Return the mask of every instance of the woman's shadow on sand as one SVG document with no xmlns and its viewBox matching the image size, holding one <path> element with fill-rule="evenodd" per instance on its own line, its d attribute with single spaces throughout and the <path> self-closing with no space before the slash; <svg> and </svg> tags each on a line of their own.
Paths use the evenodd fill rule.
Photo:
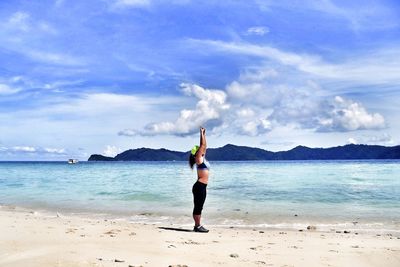
<svg viewBox="0 0 400 267">
<path fill-rule="evenodd" d="M 191 229 L 175 228 L 171 227 L 157 227 L 160 229 L 173 231 L 186 232 L 195 232 Z"/>
</svg>

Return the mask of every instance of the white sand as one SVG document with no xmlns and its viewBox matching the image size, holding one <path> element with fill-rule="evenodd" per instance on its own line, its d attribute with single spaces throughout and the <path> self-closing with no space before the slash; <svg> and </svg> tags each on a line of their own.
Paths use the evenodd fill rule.
<svg viewBox="0 0 400 267">
<path fill-rule="evenodd" d="M 115 221 L 74 217 L 45 216 L 34 212 L 19 211 L 3 208 L 0 212 L 0 266 L 44 267 L 49 266 L 122 266 L 212 266 L 303 266 L 307 267 L 320 266 L 356 267 L 361 266 L 400 267 L 400 237 L 395 235 L 357 234 L 353 233 L 347 234 L 331 232 L 262 230 L 226 228 L 214 228 L 207 234 L 162 229 L 158 227 L 185 228 L 178 225 L 156 225 L 134 224 L 123 221 Z"/>
</svg>

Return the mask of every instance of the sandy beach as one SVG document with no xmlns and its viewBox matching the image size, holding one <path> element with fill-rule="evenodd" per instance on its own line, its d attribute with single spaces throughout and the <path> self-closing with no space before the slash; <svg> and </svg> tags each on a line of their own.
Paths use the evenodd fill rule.
<svg viewBox="0 0 400 267">
<path fill-rule="evenodd" d="M 193 233 L 188 226 L 133 223 L 122 220 L 115 220 L 70 216 L 54 213 L 43 214 L 35 211 L 19 210 L 3 206 L 0 212 L 0 266 L 111 266 L 259 266 L 377 266 L 394 267 L 400 266 L 400 235 L 368 233 L 319 232 L 318 230 L 283 230 L 228 228 L 211 228 L 208 234 Z"/>
</svg>

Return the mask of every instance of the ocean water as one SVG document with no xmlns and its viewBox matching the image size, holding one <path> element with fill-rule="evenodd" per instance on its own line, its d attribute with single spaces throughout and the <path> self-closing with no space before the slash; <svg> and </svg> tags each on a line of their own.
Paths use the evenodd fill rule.
<svg viewBox="0 0 400 267">
<path fill-rule="evenodd" d="M 400 231 L 400 161 L 382 161 L 265 161 L 243 162 L 212 162 L 206 201 L 203 212 L 204 222 L 213 225 L 256 227 L 301 228 L 310 224 L 317 225 L 321 229 L 343 228 L 350 229 L 382 231 Z M 72 165 L 62 162 L 0 162 L 0 205 L 69 213 L 77 213 L 159 223 L 191 224 L 192 200 L 191 187 L 196 180 L 196 172 L 191 170 L 186 162 L 82 162 Z"/>
</svg>

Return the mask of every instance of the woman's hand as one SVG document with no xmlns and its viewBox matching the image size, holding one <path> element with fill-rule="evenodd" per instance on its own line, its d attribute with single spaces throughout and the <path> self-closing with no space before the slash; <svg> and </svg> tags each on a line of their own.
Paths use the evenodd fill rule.
<svg viewBox="0 0 400 267">
<path fill-rule="evenodd" d="M 205 155 L 207 145 L 206 142 L 206 137 L 205 135 L 206 129 L 202 127 L 200 127 L 200 145 L 199 152 L 201 153 L 196 153 L 201 157 Z M 199 159 L 200 162 L 200 157 Z"/>
</svg>

